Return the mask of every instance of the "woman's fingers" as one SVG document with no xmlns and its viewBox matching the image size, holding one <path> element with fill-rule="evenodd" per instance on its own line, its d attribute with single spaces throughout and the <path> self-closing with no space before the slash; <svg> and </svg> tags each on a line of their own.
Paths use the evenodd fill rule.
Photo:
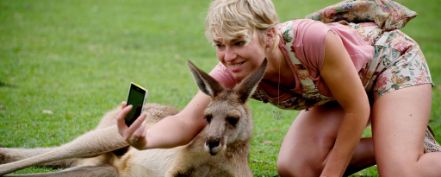
<svg viewBox="0 0 441 177">
<path fill-rule="evenodd" d="M 134 122 L 129 128 L 129 129 L 133 129 L 135 131 L 142 125 L 146 117 L 146 114 L 141 114 Z"/>
<path fill-rule="evenodd" d="M 127 103 L 124 101 L 123 100 L 119 106 L 120 109 L 122 109 L 127 106 Z"/>
<path fill-rule="evenodd" d="M 121 106 L 122 109 L 117 116 L 117 124 L 118 130 L 121 136 L 131 145 L 138 149 L 142 149 L 144 148 L 146 143 L 145 136 L 145 127 L 143 123 L 146 117 L 146 114 L 142 114 L 129 126 L 127 126 L 125 122 L 125 118 L 132 108 L 132 105 L 128 105 L 128 106 L 124 103 L 122 103 Z"/>
<path fill-rule="evenodd" d="M 118 113 L 117 118 L 117 124 L 119 133 L 125 138 L 125 133 L 128 128 L 128 127 L 125 122 L 125 118 L 132 108 L 132 107 L 133 106 L 130 105 L 122 107 L 122 110 Z"/>
<path fill-rule="evenodd" d="M 136 121 L 129 127 L 129 131 L 133 132 L 128 141 L 132 146 L 138 149 L 144 149 L 146 144 L 146 139 L 145 135 L 146 129 L 144 122 L 146 116 L 147 115 L 143 114 L 139 117 L 138 117 Z"/>
<path fill-rule="evenodd" d="M 141 126 L 145 118 L 145 114 L 141 114 L 135 121 L 135 122 L 130 125 L 131 126 L 127 128 L 124 134 L 125 134 L 124 138 L 127 140 L 128 140 L 132 137 L 134 132 Z"/>
</svg>

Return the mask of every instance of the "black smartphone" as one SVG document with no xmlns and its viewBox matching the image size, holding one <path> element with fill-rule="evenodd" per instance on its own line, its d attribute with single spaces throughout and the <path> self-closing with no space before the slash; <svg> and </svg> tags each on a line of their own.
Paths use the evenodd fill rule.
<svg viewBox="0 0 441 177">
<path fill-rule="evenodd" d="M 137 84 L 132 82 L 130 85 L 127 102 L 127 105 L 132 105 L 132 109 L 131 110 L 125 118 L 125 122 L 127 126 L 130 126 L 140 115 L 141 114 L 144 102 L 146 99 L 147 94 L 147 90 Z"/>
</svg>

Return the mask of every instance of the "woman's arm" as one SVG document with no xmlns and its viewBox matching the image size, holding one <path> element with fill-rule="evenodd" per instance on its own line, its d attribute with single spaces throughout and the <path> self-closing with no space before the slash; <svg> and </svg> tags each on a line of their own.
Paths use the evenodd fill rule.
<svg viewBox="0 0 441 177">
<path fill-rule="evenodd" d="M 344 46 L 339 36 L 331 31 L 327 33 L 325 43 L 325 53 L 323 65 L 320 71 L 321 76 L 330 90 L 333 96 L 340 104 L 344 111 L 344 117 L 337 134 L 336 140 L 334 146 L 326 158 L 321 176 L 342 176 L 349 163 L 353 153 L 353 151 L 360 139 L 362 133 L 368 122 L 370 111 L 369 100 L 356 70 L 349 55 Z"/>
<path fill-rule="evenodd" d="M 117 118 L 118 129 L 120 133 L 126 141 L 137 149 L 158 148 L 167 148 L 187 144 L 199 133 L 206 124 L 205 120 L 202 118 L 204 109 L 206 108 L 211 98 L 200 91 L 198 92 L 182 111 L 175 115 L 167 117 L 163 119 L 149 128 L 144 127 L 142 123 L 145 119 L 145 115 L 141 115 L 129 128 L 124 122 L 124 118 L 131 108 L 127 106 L 124 106 Z"/>
</svg>

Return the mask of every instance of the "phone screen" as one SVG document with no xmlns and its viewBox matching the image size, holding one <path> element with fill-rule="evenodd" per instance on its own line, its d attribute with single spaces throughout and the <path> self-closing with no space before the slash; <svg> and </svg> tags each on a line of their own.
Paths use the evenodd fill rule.
<svg viewBox="0 0 441 177">
<path fill-rule="evenodd" d="M 142 109 L 146 94 L 146 90 L 140 86 L 134 83 L 131 83 L 130 87 L 127 101 L 127 105 L 132 105 L 132 109 L 131 110 L 126 117 L 125 120 L 126 125 L 130 126 L 140 115 L 142 111 Z"/>
</svg>

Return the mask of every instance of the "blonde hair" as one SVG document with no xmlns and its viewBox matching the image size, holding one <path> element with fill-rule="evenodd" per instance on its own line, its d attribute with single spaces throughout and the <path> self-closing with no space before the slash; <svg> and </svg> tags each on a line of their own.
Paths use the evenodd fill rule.
<svg viewBox="0 0 441 177">
<path fill-rule="evenodd" d="M 264 31 L 273 27 L 279 22 L 274 5 L 271 0 L 213 0 L 209 7 L 206 19 L 206 29 L 205 34 L 208 40 L 212 41 L 213 39 L 222 38 L 227 41 L 235 39 L 239 37 L 245 37 L 246 42 L 248 43 L 255 31 Z"/>
</svg>

